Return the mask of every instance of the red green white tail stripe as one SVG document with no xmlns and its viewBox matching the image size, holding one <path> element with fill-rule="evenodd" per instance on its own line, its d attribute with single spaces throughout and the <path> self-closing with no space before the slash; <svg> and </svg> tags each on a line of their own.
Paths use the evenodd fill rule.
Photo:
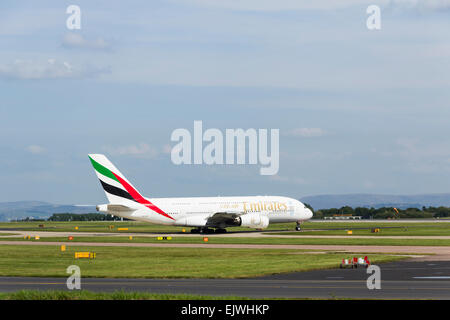
<svg viewBox="0 0 450 320">
<path fill-rule="evenodd" d="M 110 161 L 103 155 L 99 154 L 91 154 L 89 157 L 92 164 L 106 194 L 110 203 L 121 203 L 129 201 L 133 201 L 141 204 L 153 211 L 167 218 L 174 220 L 173 218 L 141 195 Z"/>
</svg>

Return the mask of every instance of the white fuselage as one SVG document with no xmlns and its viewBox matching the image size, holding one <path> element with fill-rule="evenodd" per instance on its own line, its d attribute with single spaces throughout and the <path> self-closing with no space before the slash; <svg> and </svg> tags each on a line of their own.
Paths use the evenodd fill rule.
<svg viewBox="0 0 450 320">
<path fill-rule="evenodd" d="M 124 212 L 107 210 L 111 214 L 135 220 L 159 224 L 183 226 L 202 227 L 206 226 L 207 219 L 218 213 L 231 213 L 240 216 L 248 214 L 255 214 L 268 217 L 270 223 L 299 222 L 307 220 L 312 217 L 312 212 L 304 204 L 297 200 L 291 198 L 278 196 L 251 196 L 247 197 L 204 197 L 182 198 L 145 198 L 174 219 L 171 219 L 135 202 L 130 201 L 128 206 L 136 208 L 134 212 Z"/>
</svg>

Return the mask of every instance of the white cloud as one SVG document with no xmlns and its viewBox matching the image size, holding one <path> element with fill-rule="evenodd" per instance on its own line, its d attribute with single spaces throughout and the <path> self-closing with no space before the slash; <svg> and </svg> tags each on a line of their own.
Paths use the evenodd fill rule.
<svg viewBox="0 0 450 320">
<path fill-rule="evenodd" d="M 225 1 L 221 0 L 171 0 L 174 2 L 183 3 L 200 6 L 204 6 L 217 7 L 235 10 L 254 11 L 273 11 L 296 10 L 305 10 L 309 9 L 318 10 L 330 10 L 357 5 L 373 3 L 373 0 L 318 0 L 310 1 L 288 0 L 280 0 L 276 1 L 270 0 L 229 0 Z M 388 0 L 377 1 L 385 4 Z"/>
<path fill-rule="evenodd" d="M 317 137 L 324 136 L 326 133 L 323 129 L 319 128 L 296 128 L 292 130 L 291 130 L 285 134 L 286 136 L 301 137 Z"/>
<path fill-rule="evenodd" d="M 64 35 L 63 42 L 63 46 L 69 48 L 79 48 L 90 49 L 103 50 L 110 49 L 110 45 L 102 38 L 98 38 L 94 40 L 88 40 L 84 38 L 81 34 L 77 33 L 69 32 Z"/>
<path fill-rule="evenodd" d="M 375 187 L 375 185 L 372 181 L 368 180 L 365 180 L 363 183 L 363 187 L 367 189 L 371 189 Z"/>
<path fill-rule="evenodd" d="M 24 60 L 18 59 L 11 63 L 0 65 L 0 77 L 6 78 L 27 80 L 48 79 L 75 78 L 83 78 L 96 76 L 110 71 L 106 68 L 99 68 L 88 65 L 73 65 L 66 61 L 62 62 L 52 58 L 45 61 Z"/>
<path fill-rule="evenodd" d="M 433 10 L 450 9 L 450 0 L 391 0 L 393 1 L 389 1 L 389 5 L 393 7 L 400 8 L 426 10 Z"/>
<path fill-rule="evenodd" d="M 3 6 L 1 10 L 0 29 L 0 35 L 15 36 L 19 36 L 30 35 L 36 32 L 47 32 L 57 27 L 60 23 L 60 19 L 61 9 L 56 6 L 56 8 L 47 8 L 41 2 L 39 7 L 22 5 L 12 5 Z"/>
<path fill-rule="evenodd" d="M 273 175 L 269 177 L 270 180 L 278 182 L 296 184 L 305 184 L 306 182 L 303 178 L 295 177 L 288 177 L 276 175 Z"/>
<path fill-rule="evenodd" d="M 163 146 L 163 148 L 162 152 L 166 154 L 170 154 L 172 150 L 172 146 L 167 144 Z"/>
<path fill-rule="evenodd" d="M 221 0 L 172 0 L 172 2 L 181 3 L 198 6 L 211 7 L 215 7 L 233 10 L 252 11 L 276 11 L 299 10 L 333 10 L 355 6 L 368 6 L 374 4 L 381 6 L 389 6 L 393 8 L 406 9 L 424 9 L 437 10 L 450 8 L 450 0 L 379 0 L 375 2 L 372 0 L 318 0 L 310 1 L 288 0 L 280 0 L 276 1 L 270 0 L 229 0 L 225 1 Z"/>
<path fill-rule="evenodd" d="M 416 173 L 437 173 L 450 172 L 450 150 L 448 141 L 430 142 L 421 141 L 420 139 L 404 138 L 400 138 L 395 140 L 395 148 L 388 154 L 379 153 L 384 156 L 395 157 L 402 161 L 401 169 L 410 171 Z"/>
<path fill-rule="evenodd" d="M 104 147 L 103 149 L 109 153 L 113 155 L 128 155 L 147 158 L 154 158 L 158 156 L 161 152 L 156 148 L 149 145 L 145 143 L 140 143 L 136 145 L 121 146 L 117 147 Z"/>
<path fill-rule="evenodd" d="M 46 150 L 46 149 L 38 145 L 31 145 L 26 148 L 27 151 L 33 154 L 41 154 L 45 152 Z"/>
</svg>

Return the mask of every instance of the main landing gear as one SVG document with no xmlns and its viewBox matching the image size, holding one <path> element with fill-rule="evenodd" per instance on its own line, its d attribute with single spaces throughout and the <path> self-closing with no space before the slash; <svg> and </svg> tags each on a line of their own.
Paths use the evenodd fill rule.
<svg viewBox="0 0 450 320">
<path fill-rule="evenodd" d="M 295 229 L 297 231 L 301 231 L 301 227 L 300 222 L 297 222 Z"/>
<path fill-rule="evenodd" d="M 191 229 L 191 233 L 202 234 L 222 233 L 226 233 L 227 232 L 226 229 L 220 228 L 214 229 L 216 230 L 205 227 L 201 227 L 203 228 L 195 228 Z"/>
</svg>

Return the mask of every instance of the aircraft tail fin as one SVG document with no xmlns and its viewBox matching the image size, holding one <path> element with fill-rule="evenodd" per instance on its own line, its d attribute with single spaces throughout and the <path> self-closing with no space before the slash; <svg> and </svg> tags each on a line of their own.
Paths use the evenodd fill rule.
<svg viewBox="0 0 450 320">
<path fill-rule="evenodd" d="M 107 157 L 101 154 L 89 154 L 89 158 L 93 166 L 107 197 L 109 202 L 115 204 L 128 203 L 132 202 L 145 203 L 146 201 L 142 196 L 116 167 L 109 161 Z"/>
</svg>

